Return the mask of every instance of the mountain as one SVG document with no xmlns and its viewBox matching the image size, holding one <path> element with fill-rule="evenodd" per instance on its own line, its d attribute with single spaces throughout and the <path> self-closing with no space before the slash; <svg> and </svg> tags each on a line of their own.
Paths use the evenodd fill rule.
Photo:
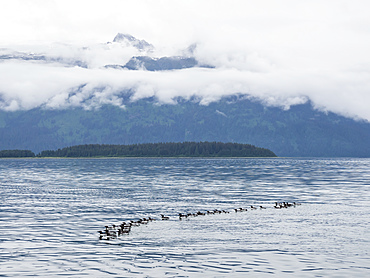
<svg viewBox="0 0 370 278">
<path fill-rule="evenodd" d="M 138 55 L 132 56 L 130 60 L 123 64 L 103 64 L 104 68 L 139 70 L 157 71 L 166 70 L 175 70 L 196 67 L 214 68 L 212 66 L 199 63 L 194 56 L 194 52 L 196 48 L 195 44 L 190 46 L 182 52 L 181 56 L 157 57 L 153 54 L 155 47 L 151 44 L 144 40 L 140 40 L 129 34 L 118 33 L 112 41 L 105 44 L 96 45 L 89 47 L 82 47 L 76 49 L 71 46 L 63 45 L 58 45 L 62 50 L 59 55 L 53 52 L 52 53 L 44 52 L 39 53 L 14 51 L 10 49 L 0 49 L 0 62 L 5 61 L 26 61 L 33 62 L 56 63 L 67 67 L 74 66 L 85 68 L 89 68 L 91 60 L 91 52 L 98 51 L 98 56 L 103 56 L 111 50 L 110 46 L 118 46 L 122 49 L 129 47 L 136 49 Z M 72 54 L 76 52 L 80 54 L 81 58 Z"/>
<path fill-rule="evenodd" d="M 192 57 L 180 57 L 182 56 L 154 58 L 147 56 L 135 56 L 130 59 L 125 65 L 106 65 L 105 68 L 123 69 L 136 70 L 161 71 L 166 70 L 174 70 L 181 69 L 190 68 L 194 67 L 198 65 L 198 63 L 196 59 Z"/>
<path fill-rule="evenodd" d="M 153 58 L 148 56 L 134 56 L 124 65 L 106 65 L 105 68 L 123 69 L 136 70 L 161 71 L 170 70 L 177 70 L 196 67 L 209 68 L 213 68 L 213 66 L 203 64 L 199 64 L 199 62 L 193 57 L 174 56 L 168 57 Z"/>
<path fill-rule="evenodd" d="M 19 61 L 41 62 L 52 63 L 58 63 L 62 64 L 66 66 L 75 66 L 85 68 L 89 67 L 88 66 L 86 62 L 79 59 L 75 59 L 68 57 L 48 55 L 44 54 L 40 54 L 21 52 L 16 52 L 6 49 L 5 49 L 1 55 L 0 53 L 0 62 L 12 60 Z"/>
<path fill-rule="evenodd" d="M 37 153 L 43 150 L 53 150 L 68 146 L 84 144 L 126 144 L 156 142 L 212 141 L 244 143 L 270 149 L 279 156 L 362 157 L 370 157 L 370 123 L 362 121 L 357 121 L 331 113 L 324 113 L 313 109 L 310 103 L 293 106 L 287 111 L 277 107 L 267 107 L 256 101 L 235 96 L 211 103 L 207 106 L 201 105 L 195 100 L 177 99 L 177 104 L 165 104 L 159 105 L 155 99 L 151 98 L 131 102 L 128 94 L 125 103 L 125 109 L 110 105 L 106 105 L 96 110 L 86 110 L 79 108 L 60 110 L 47 110 L 39 108 L 27 111 L 5 112 L 0 110 L 0 150 L 13 149 L 28 149 Z"/>
<path fill-rule="evenodd" d="M 134 56 L 124 65 L 115 64 L 111 65 L 112 64 L 105 65 L 105 68 L 107 68 L 137 70 L 159 71 L 172 70 L 176 70 L 197 67 L 213 68 L 213 66 L 202 64 L 198 62 L 194 56 L 194 52 L 196 48 L 196 45 L 192 45 L 183 51 L 182 55 L 178 56 L 162 57 L 153 57 L 145 55 L 141 56 Z M 138 50 L 143 51 L 152 52 L 155 47 L 144 40 L 139 40 L 131 35 L 118 33 L 112 42 L 114 42 L 136 47 Z"/>
<path fill-rule="evenodd" d="M 245 143 L 269 149 L 279 156 L 339 156 L 370 157 L 370 122 L 356 121 L 330 112 L 326 113 L 315 110 L 309 101 L 304 104 L 291 106 L 289 110 L 264 105 L 260 102 L 244 96 L 227 97 L 206 106 L 201 104 L 200 100 L 195 98 L 188 100 L 180 98 L 174 99 L 177 104 L 160 104 L 156 98 L 149 98 L 131 101 L 136 88 L 125 88 L 122 92 L 118 91 L 116 96 L 125 108 L 100 103 L 108 103 L 103 101 L 96 104 L 101 108 L 95 109 L 90 105 L 84 106 L 92 110 L 85 110 L 81 107 L 66 107 L 60 110 L 45 109 L 40 107 L 29 110 L 7 111 L 0 110 L 0 150 L 22 149 L 31 150 L 37 153 L 44 150 L 53 150 L 74 145 L 89 144 L 126 144 L 168 142 L 200 141 Z M 69 46 L 56 53 L 52 52 L 48 53 L 19 52 L 8 49 L 0 49 L 0 64 L 15 60 L 24 63 L 31 63 L 35 65 L 53 63 L 52 69 L 81 67 L 87 70 L 91 68 L 111 68 L 106 72 L 113 72 L 117 69 L 122 76 L 129 71 L 175 71 L 180 74 L 184 69 L 196 67 L 212 68 L 212 65 L 202 65 L 195 56 L 197 45 L 191 45 L 178 56 L 166 56 L 156 57 L 153 45 L 130 35 L 118 33 L 112 42 L 95 46 L 70 50 Z M 83 105 L 95 97 L 84 90 L 96 90 L 93 86 L 84 83 L 70 89 L 67 96 L 71 98 L 78 94 L 86 99 L 80 100 Z M 5 103 L 4 108 L 13 97 L 8 94 L 4 96 L 0 90 L 0 104 Z M 121 59 L 122 49 L 130 50 L 125 59 Z M 99 63 L 91 63 L 94 57 L 99 57 Z M 104 92 L 105 87 L 98 87 L 99 91 Z"/>
<path fill-rule="evenodd" d="M 136 54 L 140 54 L 140 55 L 152 53 L 155 49 L 153 45 L 144 40 L 140 40 L 131 35 L 127 34 L 118 33 L 115 37 L 112 42 L 108 42 L 105 44 L 97 44 L 83 47 L 64 44 L 54 44 L 49 47 L 42 47 L 37 50 L 41 52 L 36 53 L 28 51 L 18 51 L 7 48 L 0 48 L 0 62 L 14 61 L 43 63 L 52 64 L 57 63 L 62 66 L 69 67 L 74 66 L 84 68 L 88 68 L 92 66 L 88 64 L 97 57 L 93 56 L 96 55 L 100 58 L 106 56 L 112 49 L 118 49 L 116 47 L 123 49 L 130 47 L 136 49 Z M 118 61 L 121 57 L 117 57 Z"/>
<path fill-rule="evenodd" d="M 138 70 L 142 68 L 150 71 L 171 70 L 178 69 L 189 68 L 193 67 L 197 65 L 197 61 L 193 58 L 173 57 L 162 57 L 158 59 L 153 58 L 146 56 L 137 56 L 139 57 L 134 57 L 130 59 L 130 60 L 124 67 L 131 70 Z"/>
<path fill-rule="evenodd" d="M 113 42 L 118 43 L 122 43 L 131 46 L 135 47 L 140 50 L 150 51 L 154 50 L 154 46 L 146 41 L 144 40 L 140 40 L 129 34 L 126 34 L 118 33 L 113 40 Z"/>
</svg>

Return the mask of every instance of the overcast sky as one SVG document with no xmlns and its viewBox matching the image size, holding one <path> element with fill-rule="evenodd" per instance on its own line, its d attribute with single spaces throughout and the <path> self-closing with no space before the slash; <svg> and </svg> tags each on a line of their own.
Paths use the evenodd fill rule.
<svg viewBox="0 0 370 278">
<path fill-rule="evenodd" d="M 206 104 L 223 96 L 237 93 L 246 94 L 259 98 L 269 105 L 278 105 L 286 109 L 291 105 L 304 102 L 310 99 L 316 108 L 352 117 L 370 120 L 370 0 L 312 0 L 308 1 L 290 0 L 225 0 L 150 0 L 144 1 L 88 0 L 0 0 L 0 56 L 12 53 L 43 54 L 53 57 L 63 57 L 65 61 L 79 60 L 86 64 L 88 68 L 76 67 L 61 63 L 50 63 L 9 59 L 0 61 L 0 109 L 11 110 L 28 109 L 36 107 L 63 108 L 72 105 L 87 105 L 85 100 L 90 99 L 90 105 L 97 106 L 106 103 L 121 105 L 120 92 L 128 87 L 135 90 L 135 98 L 156 95 L 160 101 L 169 102 L 176 96 L 190 97 L 196 95 L 202 99 L 201 103 Z M 107 64 L 123 64 L 133 56 L 144 54 L 131 47 L 105 43 L 112 40 L 118 32 L 131 34 L 139 39 L 144 39 L 155 46 L 152 56 L 179 55 L 190 45 L 196 43 L 195 57 L 201 62 L 214 65 L 215 69 L 203 69 L 197 68 L 167 72 L 132 71 L 107 69 L 102 67 Z M 86 86 L 73 96 L 69 93 L 82 85 Z"/>
</svg>

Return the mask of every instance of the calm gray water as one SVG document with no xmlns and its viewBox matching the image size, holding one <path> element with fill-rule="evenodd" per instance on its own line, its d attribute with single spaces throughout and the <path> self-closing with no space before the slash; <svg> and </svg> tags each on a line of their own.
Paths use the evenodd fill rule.
<svg viewBox="0 0 370 278">
<path fill-rule="evenodd" d="M 364 277 L 370 274 L 370 191 L 370 159 L 2 159 L 0 165 L 0 277 L 235 277 Z M 132 229 L 130 234 L 111 241 L 99 240 L 98 231 L 109 225 L 150 216 L 159 219 L 160 213 L 171 217 L 168 221 L 157 220 Z M 263 205 L 268 209 L 225 214 L 199 216 L 179 221 L 177 214 L 217 209 L 231 211 L 235 208 L 246 207 Z M 274 201 L 299 202 L 301 206 L 279 209 L 273 209 Z"/>
</svg>

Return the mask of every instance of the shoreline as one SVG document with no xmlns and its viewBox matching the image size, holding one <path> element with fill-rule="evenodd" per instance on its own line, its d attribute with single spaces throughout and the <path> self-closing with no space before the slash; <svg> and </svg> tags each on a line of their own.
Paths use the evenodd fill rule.
<svg viewBox="0 0 370 278">
<path fill-rule="evenodd" d="M 183 157 L 174 156 L 164 157 L 155 156 L 151 157 L 145 157 L 119 156 L 111 157 L 107 156 L 104 156 L 100 157 L 0 157 L 0 159 L 246 159 L 244 158 L 253 159 L 274 158 L 274 159 L 279 158 L 292 158 L 290 157 L 193 157 L 189 156 Z"/>
</svg>

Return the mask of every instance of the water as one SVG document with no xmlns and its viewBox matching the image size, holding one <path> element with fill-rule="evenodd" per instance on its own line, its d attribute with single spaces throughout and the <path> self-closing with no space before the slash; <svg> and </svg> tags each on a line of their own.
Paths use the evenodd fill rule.
<svg viewBox="0 0 370 278">
<path fill-rule="evenodd" d="M 364 277 L 370 273 L 370 215 L 370 159 L 2 159 L 0 166 L 0 277 L 227 277 Z M 150 216 L 158 218 L 161 212 L 171 218 L 167 221 L 155 221 L 133 228 L 130 234 L 115 240 L 106 241 L 98 239 L 98 231 L 109 225 Z M 231 211 L 235 208 L 246 207 L 263 205 L 268 209 L 225 214 L 199 216 L 179 221 L 177 214 L 217 209 Z M 273 209 L 274 201 L 300 202 L 301 206 L 279 209 Z"/>
</svg>

